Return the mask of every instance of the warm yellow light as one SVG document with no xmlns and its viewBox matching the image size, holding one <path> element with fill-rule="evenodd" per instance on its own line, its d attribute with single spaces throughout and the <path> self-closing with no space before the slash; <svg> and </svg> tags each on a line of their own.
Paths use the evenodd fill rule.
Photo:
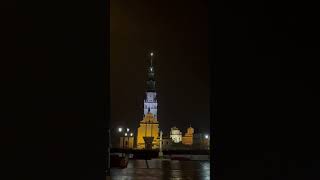
<svg viewBox="0 0 320 180">
<path fill-rule="evenodd" d="M 153 52 L 151 52 L 150 55 L 153 56 Z"/>
<path fill-rule="evenodd" d="M 130 136 L 133 136 L 133 133 L 130 133 Z"/>
<path fill-rule="evenodd" d="M 126 136 L 129 134 L 125 133 L 125 137 Z"/>
</svg>

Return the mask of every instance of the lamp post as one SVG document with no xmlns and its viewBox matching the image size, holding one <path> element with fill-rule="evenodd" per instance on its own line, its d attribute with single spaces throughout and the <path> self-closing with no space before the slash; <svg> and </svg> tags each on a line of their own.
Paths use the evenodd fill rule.
<svg viewBox="0 0 320 180">
<path fill-rule="evenodd" d="M 209 145 L 210 143 L 209 142 L 210 138 L 209 140 L 209 135 L 207 134 L 205 134 L 206 145 L 209 150 Z"/>
<path fill-rule="evenodd" d="M 126 149 L 125 144 L 125 138 L 129 135 L 126 133 L 124 133 L 123 142 L 123 147 L 122 145 L 123 149 L 124 151 Z"/>
<path fill-rule="evenodd" d="M 159 153 L 159 157 L 162 158 L 163 157 L 162 146 L 162 136 L 163 134 L 161 130 L 160 132 L 160 142 Z"/>
<path fill-rule="evenodd" d="M 122 134 L 120 136 L 120 140 L 119 145 L 121 149 L 121 139 L 122 141 L 122 155 L 124 158 L 124 151 L 123 153 L 124 145 L 124 137 L 122 133 L 123 132 L 123 128 L 121 127 L 118 128 L 118 133 Z"/>
<path fill-rule="evenodd" d="M 130 149 L 130 138 L 132 138 L 132 147 L 133 145 L 133 141 L 134 143 L 133 136 L 134 135 L 131 131 L 130 136 L 128 140 L 128 145 Z"/>
<path fill-rule="evenodd" d="M 120 136 L 120 147 L 121 145 L 121 139 L 122 141 L 122 151 L 126 150 L 124 149 L 129 149 L 130 147 L 130 137 L 133 138 L 133 134 L 134 135 L 132 131 L 131 133 L 129 128 L 124 128 L 120 127 L 119 126 L 118 131 L 121 135 Z M 127 144 L 125 146 L 125 142 L 126 140 Z M 121 154 L 124 156 L 124 153 Z"/>
</svg>

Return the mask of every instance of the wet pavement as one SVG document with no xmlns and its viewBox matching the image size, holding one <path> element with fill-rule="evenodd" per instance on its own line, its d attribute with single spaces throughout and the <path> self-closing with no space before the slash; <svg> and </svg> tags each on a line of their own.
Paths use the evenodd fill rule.
<svg viewBox="0 0 320 180">
<path fill-rule="evenodd" d="M 174 180 L 210 180 L 210 161 L 189 161 L 167 160 L 153 159 L 148 161 L 147 165 L 145 160 L 130 160 L 127 168 L 123 169 L 111 169 L 111 179 L 114 180 Z"/>
</svg>

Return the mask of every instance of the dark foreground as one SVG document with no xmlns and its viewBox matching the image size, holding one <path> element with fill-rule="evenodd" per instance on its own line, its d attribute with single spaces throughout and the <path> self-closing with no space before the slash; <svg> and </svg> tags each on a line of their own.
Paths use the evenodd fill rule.
<svg viewBox="0 0 320 180">
<path fill-rule="evenodd" d="M 147 161 L 148 163 L 144 160 L 130 160 L 127 168 L 123 169 L 115 169 L 115 168 L 111 170 L 111 179 L 114 180 L 168 180 L 210 180 L 210 161 L 188 161 L 166 160 L 153 159 Z"/>
</svg>

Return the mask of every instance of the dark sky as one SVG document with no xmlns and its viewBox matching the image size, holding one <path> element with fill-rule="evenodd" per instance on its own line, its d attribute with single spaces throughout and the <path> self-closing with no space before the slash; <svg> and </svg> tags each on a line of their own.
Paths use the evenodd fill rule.
<svg viewBox="0 0 320 180">
<path fill-rule="evenodd" d="M 158 119 L 160 123 L 160 128 L 167 134 L 171 126 L 176 126 L 184 132 L 191 122 L 196 131 L 209 132 L 209 89 L 208 42 L 208 10 L 204 1 L 176 1 L 166 0 L 158 1 L 142 0 L 121 2 L 123 1 L 111 0 L 111 99 L 111 118 L 113 127 L 122 126 L 127 126 L 136 129 L 143 116 L 143 101 L 145 92 L 147 75 L 146 70 L 149 60 L 148 54 L 151 50 L 155 53 L 156 85 L 158 96 Z"/>
</svg>

